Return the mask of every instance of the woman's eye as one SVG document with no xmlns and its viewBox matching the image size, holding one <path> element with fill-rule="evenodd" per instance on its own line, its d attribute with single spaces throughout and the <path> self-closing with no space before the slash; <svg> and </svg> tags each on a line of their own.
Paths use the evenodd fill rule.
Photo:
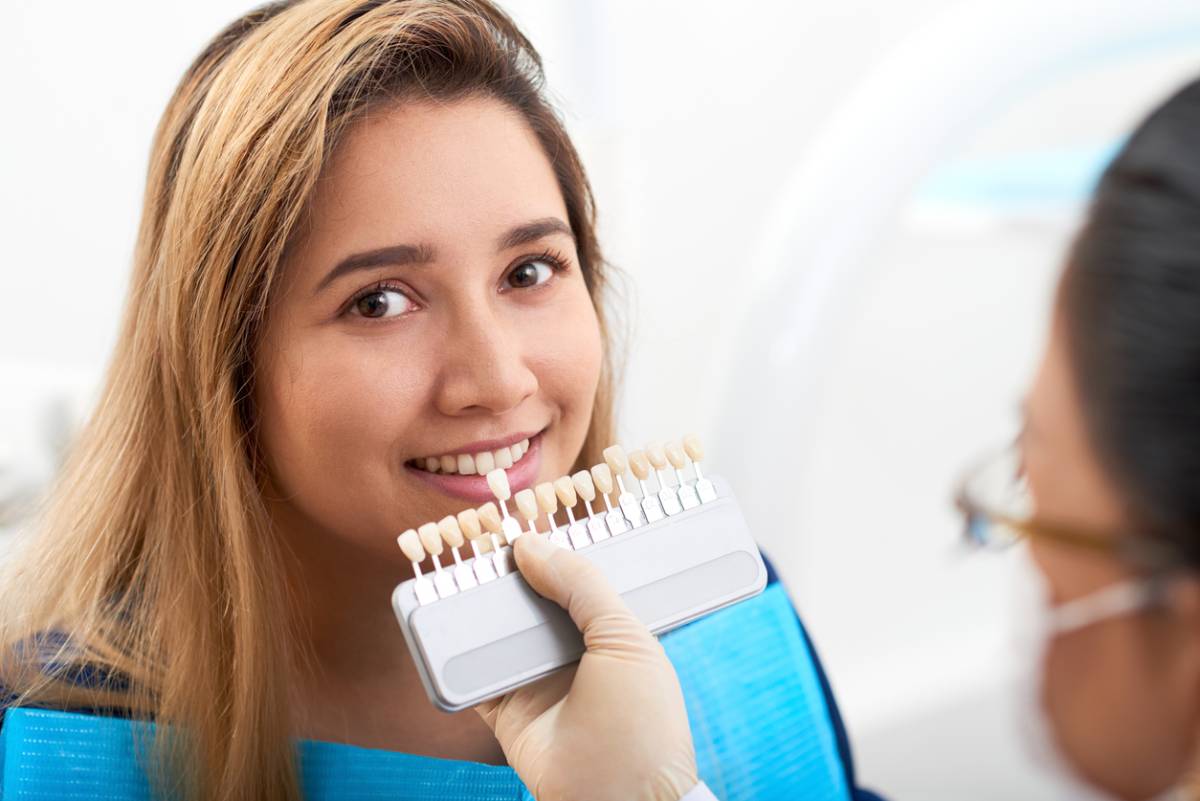
<svg viewBox="0 0 1200 801">
<path fill-rule="evenodd" d="M 369 318 L 380 318 L 395 317 L 412 309 L 413 303 L 406 295 L 396 289 L 380 289 L 368 293 L 362 296 L 355 301 L 353 308 L 359 316 Z"/>
<path fill-rule="evenodd" d="M 543 260 L 535 260 L 520 264 L 510 272 L 507 278 L 508 284 L 514 288 L 525 288 L 537 285 L 545 282 L 552 276 L 554 271 L 550 264 Z"/>
</svg>

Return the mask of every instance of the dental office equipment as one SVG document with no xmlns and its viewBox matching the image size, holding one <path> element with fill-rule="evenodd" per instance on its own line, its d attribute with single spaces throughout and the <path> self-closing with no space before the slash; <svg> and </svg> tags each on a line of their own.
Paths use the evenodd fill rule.
<svg viewBox="0 0 1200 801">
<path fill-rule="evenodd" d="M 404 532 L 397 539 L 403 554 L 413 562 L 414 577 L 397 586 L 391 598 L 394 610 L 431 702 L 445 711 L 457 711 L 511 691 L 579 659 L 584 649 L 580 634 L 563 609 L 537 595 L 516 570 L 511 545 L 517 538 L 535 533 L 539 511 L 550 528 L 546 533 L 554 543 L 587 556 L 603 571 L 631 609 L 653 633 L 660 634 L 763 591 L 768 573 L 729 486 L 699 472 L 704 448 L 694 435 L 683 440 L 627 456 L 618 445 L 605 449 L 603 464 L 512 494 L 504 468 L 498 466 L 487 474 L 488 484 L 501 506 L 491 503 Z M 631 469 L 641 490 L 640 499 L 627 490 L 622 476 Z M 506 502 L 512 496 L 526 528 L 508 514 Z M 449 547 L 454 567 L 442 567 L 440 556 Z M 657 491 L 645 486 L 652 466 L 658 480 Z M 581 499 L 587 512 L 578 519 L 573 510 Z M 672 485 L 663 475 L 670 468 L 679 483 Z M 471 556 L 459 553 L 465 541 L 470 543 Z M 428 557 L 432 562 L 432 575 L 421 567 Z M 555 518 L 560 503 L 565 513 L 563 522 Z"/>
</svg>

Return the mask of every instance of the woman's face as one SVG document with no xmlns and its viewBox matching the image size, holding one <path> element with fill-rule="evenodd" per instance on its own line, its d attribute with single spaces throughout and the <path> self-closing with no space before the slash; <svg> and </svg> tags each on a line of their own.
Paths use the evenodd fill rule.
<svg viewBox="0 0 1200 801">
<path fill-rule="evenodd" d="M 602 343 L 597 317 L 584 282 L 564 202 L 549 161 L 522 116 L 496 100 L 472 98 L 442 104 L 405 103 L 371 114 L 350 130 L 326 166 L 304 227 L 291 246 L 258 350 L 256 396 L 262 442 L 273 483 L 272 514 L 289 536 L 316 536 L 400 563 L 395 534 L 492 498 L 478 465 L 514 463 L 507 472 L 514 491 L 566 474 L 579 453 L 588 428 L 601 369 Z"/>
<path fill-rule="evenodd" d="M 1196 734 L 1200 725 L 1200 640 L 1194 588 L 1181 586 L 1169 608 L 1116 617 L 1055 638 L 1049 643 L 1043 668 L 1042 702 L 1063 752 L 1077 773 L 1095 785 L 1125 799 L 1148 799 L 1173 785 L 1194 760 Z M 1025 468 L 1039 519 L 1102 532 L 1131 532 L 1118 492 L 1103 472 L 1087 434 L 1064 339 L 1062 321 L 1057 322 L 1027 401 L 1027 419 L 1022 441 Z M 1033 557 L 1048 583 L 1052 601 L 1056 606 L 1134 576 L 1115 556 L 1037 540 L 1032 545 Z"/>
</svg>

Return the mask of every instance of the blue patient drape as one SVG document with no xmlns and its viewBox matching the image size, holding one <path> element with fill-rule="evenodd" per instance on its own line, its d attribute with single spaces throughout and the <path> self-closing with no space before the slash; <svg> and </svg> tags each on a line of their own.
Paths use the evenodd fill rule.
<svg viewBox="0 0 1200 801">
<path fill-rule="evenodd" d="M 685 697 L 701 777 L 722 801 L 765 801 L 802 798 L 814 801 L 840 801 L 871 798 L 854 790 L 852 766 L 840 721 L 821 670 L 781 583 L 771 582 L 763 594 L 664 635 L 662 642 L 678 673 Z M 148 779 L 135 757 L 136 723 L 122 718 L 16 707 L 7 711 L 0 733 L 0 798 L 8 801 L 69 801 L 73 799 L 150 800 Z M 511 768 L 431 758 L 316 741 L 298 742 L 299 765 L 306 797 L 312 801 L 448 801 L 455 798 L 476 801 L 515 801 L 531 798 Z"/>
</svg>

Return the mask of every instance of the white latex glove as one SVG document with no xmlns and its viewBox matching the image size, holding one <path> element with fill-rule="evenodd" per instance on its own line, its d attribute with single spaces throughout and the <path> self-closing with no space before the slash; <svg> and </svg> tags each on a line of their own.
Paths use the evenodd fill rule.
<svg viewBox="0 0 1200 801">
<path fill-rule="evenodd" d="M 475 708 L 494 732 L 511 765 L 538 801 L 676 801 L 698 784 L 695 757 L 680 685 L 663 648 L 621 600 L 600 570 L 584 557 L 550 543 L 544 535 L 523 535 L 514 542 L 515 562 L 530 585 L 540 594 L 563 607 L 580 630 L 587 650 L 578 664 Z"/>
</svg>

